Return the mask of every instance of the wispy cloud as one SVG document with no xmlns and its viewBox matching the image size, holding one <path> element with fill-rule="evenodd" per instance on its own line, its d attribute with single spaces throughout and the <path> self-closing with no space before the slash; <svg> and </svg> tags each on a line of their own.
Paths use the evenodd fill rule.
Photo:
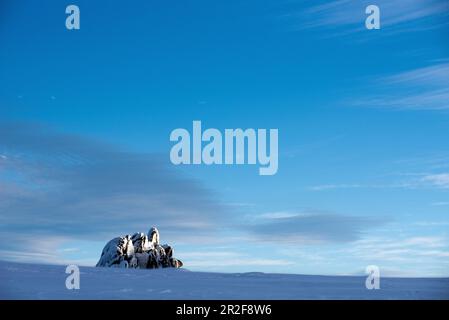
<svg viewBox="0 0 449 320">
<path fill-rule="evenodd" d="M 314 191 L 319 191 L 337 189 L 348 189 L 361 188 L 364 186 L 360 184 L 324 184 L 322 185 L 318 185 L 309 187 L 308 189 Z"/>
<path fill-rule="evenodd" d="M 306 189 L 313 191 L 323 191 L 351 189 L 413 189 L 422 186 L 422 184 L 420 184 L 415 181 L 410 180 L 408 181 L 399 182 L 380 184 L 370 184 L 368 183 L 364 184 L 360 183 L 356 184 L 326 184 L 311 186 Z"/>
<path fill-rule="evenodd" d="M 391 182 L 385 181 L 385 183 L 350 183 L 328 184 L 315 185 L 307 188 L 307 190 L 314 191 L 326 191 L 346 189 L 420 189 L 425 188 L 444 189 L 449 188 L 449 173 L 424 173 L 396 174 L 403 179 Z M 445 202 L 433 204 L 434 205 L 445 205 Z"/>
<path fill-rule="evenodd" d="M 441 86 L 441 87 L 449 85 L 449 63 L 442 63 L 433 65 L 415 69 L 413 70 L 402 72 L 398 74 L 385 77 L 381 81 L 390 84 L 401 84 L 405 83 L 409 85 L 424 86 Z"/>
<path fill-rule="evenodd" d="M 374 264 L 380 267 L 382 276 L 421 276 L 425 274 L 429 276 L 447 276 L 447 271 L 449 247 L 449 241 L 443 227 L 436 233 L 433 225 L 431 229 L 424 225 L 415 223 L 409 224 L 403 221 L 397 222 L 392 222 L 387 225 L 371 230 L 366 230 L 365 234 L 348 245 L 344 243 L 322 243 L 318 246 L 300 246 L 287 244 L 280 246 L 279 254 L 302 263 L 308 267 L 307 273 L 313 273 L 322 268 L 333 270 L 333 274 L 352 274 L 365 275 L 365 266 Z M 439 225 L 443 226 L 442 221 L 433 221 Z"/>
<path fill-rule="evenodd" d="M 304 213 L 300 213 L 287 211 L 279 211 L 275 212 L 270 212 L 258 215 L 257 217 L 259 218 L 266 219 L 280 219 L 293 218 L 306 215 Z"/>
<path fill-rule="evenodd" d="M 392 108 L 402 110 L 444 110 L 449 109 L 449 63 L 445 62 L 401 72 L 391 75 L 375 78 L 373 82 L 376 93 L 366 95 L 364 98 L 359 98 L 355 101 L 349 101 L 349 105 L 373 107 Z M 370 91 L 368 87 L 367 91 Z"/>
<path fill-rule="evenodd" d="M 386 223 L 388 219 L 360 216 L 350 216 L 331 213 L 310 212 L 278 212 L 259 215 L 259 219 L 247 224 L 244 228 L 251 232 L 260 241 L 264 241 L 271 242 L 275 241 L 305 244 L 333 243 L 354 241 L 360 238 L 365 231 L 382 225 Z"/>
<path fill-rule="evenodd" d="M 382 237 L 370 237 L 356 241 L 351 248 L 344 249 L 344 251 L 358 257 L 371 261 L 377 261 L 386 264 L 390 262 L 415 263 L 419 263 L 422 257 L 441 259 L 449 257 L 449 244 L 446 238 L 441 236 L 416 236 L 412 237 L 399 238 L 394 241 L 390 239 Z"/>
<path fill-rule="evenodd" d="M 423 182 L 430 183 L 430 184 L 439 188 L 449 188 L 449 173 L 443 173 L 439 174 L 433 174 L 424 176 L 422 179 Z"/>
<path fill-rule="evenodd" d="M 449 201 L 437 201 L 439 202 L 434 202 L 430 204 L 433 206 L 449 206 Z"/>
<path fill-rule="evenodd" d="M 73 238 L 61 236 L 39 235 L 33 234 L 32 232 L 26 233 L 22 233 L 2 232 L 0 236 L 0 240 L 2 244 L 0 247 L 0 258 L 12 261 L 28 263 L 61 264 L 94 265 L 99 258 L 95 257 L 82 255 L 79 248 L 61 248 L 64 244 L 73 240 Z M 77 253 L 76 258 L 72 255 L 70 258 L 66 255 Z"/>
<path fill-rule="evenodd" d="M 409 0 L 397 1 L 379 0 L 374 3 L 367 0 L 358 1 L 348 0 L 338 0 L 329 2 L 321 1 L 299 2 L 297 9 L 294 2 L 290 7 L 290 12 L 284 15 L 295 29 L 323 29 L 334 35 L 338 35 L 351 34 L 365 30 L 365 20 L 367 16 L 365 12 L 366 6 L 374 4 L 380 7 L 381 14 L 381 26 L 384 31 L 391 33 L 433 29 L 443 26 L 447 22 L 444 18 L 448 16 L 449 12 L 449 4 L 443 0 L 433 0 L 429 1 Z"/>
</svg>

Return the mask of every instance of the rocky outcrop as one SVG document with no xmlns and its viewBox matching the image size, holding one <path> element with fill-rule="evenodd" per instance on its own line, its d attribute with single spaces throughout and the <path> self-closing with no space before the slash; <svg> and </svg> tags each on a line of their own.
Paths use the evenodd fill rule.
<svg viewBox="0 0 449 320">
<path fill-rule="evenodd" d="M 181 261 L 173 257 L 173 248 L 166 244 L 160 246 L 159 239 L 159 231 L 153 226 L 147 234 L 141 233 L 136 233 L 131 236 L 127 235 L 110 240 L 105 246 L 103 250 L 100 258 L 96 266 L 101 267 L 139 268 L 143 269 L 166 268 L 170 267 L 179 268 L 183 265 Z"/>
</svg>

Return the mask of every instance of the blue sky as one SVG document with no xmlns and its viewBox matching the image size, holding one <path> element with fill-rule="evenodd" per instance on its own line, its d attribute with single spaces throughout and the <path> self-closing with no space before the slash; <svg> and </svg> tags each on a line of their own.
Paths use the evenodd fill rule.
<svg viewBox="0 0 449 320">
<path fill-rule="evenodd" d="M 0 259 L 30 262 L 95 264 L 106 241 L 118 235 L 148 230 L 153 224 L 160 228 L 162 241 L 171 243 L 188 269 L 231 272 L 252 271 L 322 274 L 362 274 L 367 265 L 378 264 L 383 274 L 411 276 L 448 276 L 449 264 L 449 102 L 448 4 L 443 1 L 242 1 L 138 1 L 129 5 L 119 1 L 74 1 L 69 3 L 62 1 L 3 1 L 0 7 L 0 156 Z M 174 166 L 169 162 L 170 132 L 177 127 L 191 130 L 192 120 L 201 120 L 204 128 L 279 128 L 279 170 L 275 176 L 260 176 L 256 166 Z M 381 30 L 365 30 L 365 7 L 376 3 L 381 9 Z M 76 3 L 81 10 L 81 30 L 65 29 L 65 6 Z"/>
</svg>

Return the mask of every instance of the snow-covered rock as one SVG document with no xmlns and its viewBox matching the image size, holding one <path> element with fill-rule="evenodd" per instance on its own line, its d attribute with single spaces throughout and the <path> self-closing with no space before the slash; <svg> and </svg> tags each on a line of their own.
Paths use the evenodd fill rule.
<svg viewBox="0 0 449 320">
<path fill-rule="evenodd" d="M 99 261 L 96 266 L 99 267 L 114 267 L 112 266 L 121 267 L 128 267 L 129 263 L 133 260 L 134 254 L 134 247 L 130 236 L 126 234 L 126 236 L 114 238 L 107 243 L 103 250 Z"/>
<path fill-rule="evenodd" d="M 101 267 L 139 268 L 143 269 L 164 268 L 170 267 L 179 268 L 183 265 L 182 262 L 173 257 L 173 251 L 172 247 L 166 244 L 162 245 L 159 244 L 159 232 L 157 228 L 153 227 L 149 230 L 148 235 L 141 233 L 136 233 L 131 236 L 129 235 L 115 238 L 107 243 L 103 250 L 99 261 L 96 266 Z"/>
</svg>

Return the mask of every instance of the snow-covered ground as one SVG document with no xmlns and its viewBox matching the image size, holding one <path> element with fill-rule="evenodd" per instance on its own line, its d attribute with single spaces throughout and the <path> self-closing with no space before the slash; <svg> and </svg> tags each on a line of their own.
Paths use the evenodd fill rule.
<svg viewBox="0 0 449 320">
<path fill-rule="evenodd" d="M 192 272 L 181 269 L 142 270 L 130 269 L 117 269 L 81 267 L 80 290 L 68 290 L 65 285 L 66 277 L 65 266 L 52 265 L 23 264 L 0 261 L 0 299 L 182 299 L 343 299 L 449 299 L 449 278 L 381 278 L 380 290 L 366 290 L 365 285 L 365 277 L 339 276 L 319 276 L 284 274 L 250 273 L 220 273 Z"/>
</svg>

